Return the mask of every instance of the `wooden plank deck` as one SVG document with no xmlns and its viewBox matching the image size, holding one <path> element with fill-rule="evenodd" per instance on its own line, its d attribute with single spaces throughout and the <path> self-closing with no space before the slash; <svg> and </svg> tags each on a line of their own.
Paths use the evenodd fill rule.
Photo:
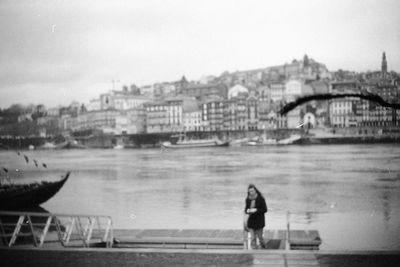
<svg viewBox="0 0 400 267">
<path fill-rule="evenodd" d="M 173 248 L 222 248 L 220 247 L 243 249 L 243 230 L 200 229 L 114 229 L 114 236 L 119 242 L 114 246 L 119 247 L 150 247 Z M 291 230 L 289 243 L 291 249 L 318 249 L 321 242 L 318 231 Z M 267 249 L 285 249 L 286 237 L 286 230 L 264 230 L 264 237 Z"/>
<path fill-rule="evenodd" d="M 319 235 L 318 231 L 314 230 L 307 231 L 303 230 L 291 230 L 290 232 L 289 239 L 290 249 L 314 250 L 320 249 L 319 248 L 320 243 L 321 245 L 321 239 Z"/>
<path fill-rule="evenodd" d="M 316 257 L 314 254 L 262 254 L 258 253 L 253 255 L 253 261 L 252 266 L 255 267 L 289 267 L 293 266 L 302 267 L 316 267 L 320 266 Z"/>
</svg>

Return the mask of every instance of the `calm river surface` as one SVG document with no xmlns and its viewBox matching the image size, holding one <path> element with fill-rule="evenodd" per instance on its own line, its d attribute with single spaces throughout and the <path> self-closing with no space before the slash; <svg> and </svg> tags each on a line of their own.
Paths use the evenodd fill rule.
<svg viewBox="0 0 400 267">
<path fill-rule="evenodd" d="M 70 179 L 56 196 L 42 206 L 50 212 L 84 214 L 104 214 L 113 216 L 114 228 L 188 228 L 241 229 L 244 204 L 248 183 L 254 183 L 265 196 L 269 210 L 266 215 L 267 229 L 282 229 L 286 228 L 286 212 L 291 211 L 290 222 L 292 228 L 319 230 L 322 240 L 321 250 L 364 250 L 377 249 L 400 250 L 400 144 L 382 145 L 335 145 L 260 147 L 240 147 L 169 150 L 152 149 L 24 151 L 26 155 L 48 165 L 48 169 L 36 168 L 31 162 L 28 166 L 14 151 L 0 151 L 0 162 L 2 166 L 22 170 L 12 174 L 19 183 L 35 180 L 57 180 L 67 169 L 72 171 Z"/>
</svg>

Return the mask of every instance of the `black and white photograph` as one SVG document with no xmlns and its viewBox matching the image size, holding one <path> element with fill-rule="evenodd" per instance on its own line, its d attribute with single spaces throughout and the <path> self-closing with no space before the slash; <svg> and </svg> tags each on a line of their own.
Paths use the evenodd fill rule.
<svg viewBox="0 0 400 267">
<path fill-rule="evenodd" d="M 285 267 L 400 266 L 400 0 L 17 0 L 0 0 L 0 266 L 224 266 Z"/>
</svg>

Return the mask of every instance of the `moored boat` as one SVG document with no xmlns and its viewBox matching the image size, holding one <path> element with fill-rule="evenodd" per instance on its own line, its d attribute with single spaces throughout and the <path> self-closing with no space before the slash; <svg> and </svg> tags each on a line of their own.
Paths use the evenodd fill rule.
<svg viewBox="0 0 400 267">
<path fill-rule="evenodd" d="M 301 137 L 300 135 L 292 135 L 288 138 L 279 140 L 277 142 L 278 145 L 283 145 L 294 144 L 299 141 L 300 141 Z"/>
<path fill-rule="evenodd" d="M 162 143 L 162 147 L 165 148 L 189 148 L 208 147 L 228 146 L 229 146 L 229 141 L 211 140 L 186 140 L 182 141 L 179 141 L 175 143 L 172 143 L 168 141 Z"/>
<path fill-rule="evenodd" d="M 75 140 L 68 140 L 60 143 L 58 143 L 56 144 L 51 142 L 47 142 L 42 145 L 37 148 L 39 149 L 79 149 L 84 149 L 87 147 L 79 143 Z"/>
<path fill-rule="evenodd" d="M 178 134 L 171 136 L 171 141 L 162 142 L 161 145 L 162 148 L 189 148 L 210 147 L 214 147 L 229 146 L 230 141 L 222 141 L 215 137 L 216 138 L 210 139 L 188 139 L 186 135 L 187 134 Z"/>
<path fill-rule="evenodd" d="M 45 181 L 38 183 L 38 182 L 26 184 L 6 184 L 0 185 L 0 209 L 7 210 L 36 207 L 45 202 L 55 195 L 61 188 L 69 178 L 70 172 L 66 172 L 68 173 L 60 180 L 55 182 L 49 182 Z"/>
<path fill-rule="evenodd" d="M 245 143 L 244 145 L 251 146 L 263 146 L 272 145 L 276 145 L 278 144 L 277 140 L 273 139 L 269 139 L 263 140 L 265 139 L 261 139 L 257 140 L 252 140 Z"/>
<path fill-rule="evenodd" d="M 287 138 L 278 140 L 276 139 L 263 139 L 261 138 L 257 140 L 248 141 L 245 145 L 250 146 L 268 146 L 283 145 L 287 145 L 294 144 L 300 141 L 301 137 L 300 135 L 293 135 Z"/>
</svg>

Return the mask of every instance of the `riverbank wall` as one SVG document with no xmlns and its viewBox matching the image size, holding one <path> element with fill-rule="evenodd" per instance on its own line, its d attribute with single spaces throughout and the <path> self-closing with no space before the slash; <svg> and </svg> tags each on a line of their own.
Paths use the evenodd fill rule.
<svg viewBox="0 0 400 267">
<path fill-rule="evenodd" d="M 302 129 L 276 129 L 268 130 L 238 131 L 220 131 L 198 132 L 186 132 L 185 135 L 187 139 L 205 139 L 216 138 L 223 140 L 251 139 L 261 136 L 278 140 L 290 137 L 292 135 L 298 134 L 303 137 L 295 143 L 304 145 L 313 144 L 335 144 L 380 143 L 400 143 L 400 128 L 385 128 L 381 129 L 369 127 L 357 128 L 337 128 L 315 129 L 306 130 Z M 165 133 L 158 133 L 122 135 L 106 134 L 95 132 L 86 132 L 85 134 L 79 133 L 72 134 L 69 138 L 72 138 L 85 147 L 90 148 L 112 148 L 118 145 L 122 145 L 126 148 L 145 148 L 160 147 L 161 143 L 165 141 L 170 141 L 173 136 L 179 134 L 175 132 Z M 28 137 L 0 136 L 0 149 L 27 149 L 31 146 L 38 148 L 47 142 L 57 142 L 54 138 L 46 137 Z"/>
</svg>

